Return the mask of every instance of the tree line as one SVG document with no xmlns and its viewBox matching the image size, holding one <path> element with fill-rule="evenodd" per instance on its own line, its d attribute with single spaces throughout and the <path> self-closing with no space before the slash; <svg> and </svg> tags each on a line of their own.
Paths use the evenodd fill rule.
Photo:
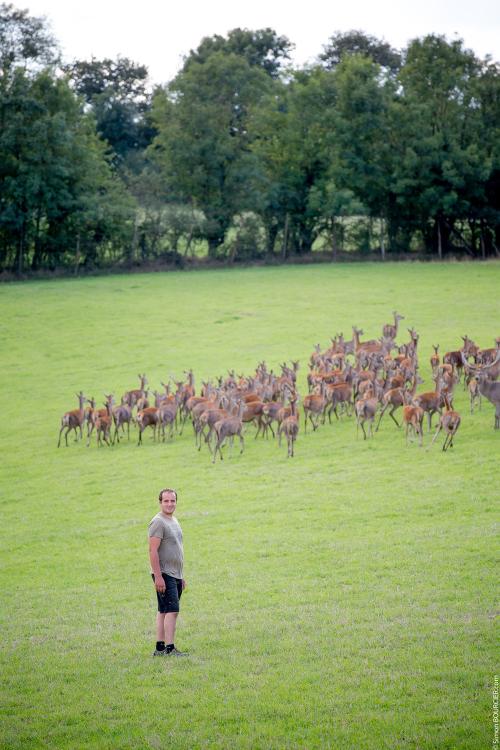
<svg viewBox="0 0 500 750">
<path fill-rule="evenodd" d="M 315 63 L 296 70 L 290 63 L 292 42 L 271 29 L 235 29 L 224 36 L 205 37 L 185 58 L 182 68 L 171 82 L 149 89 L 147 68 L 126 58 L 63 62 L 47 22 L 11 5 L 0 4 L 0 270 L 21 274 L 34 269 L 67 267 L 75 270 L 163 261 L 178 263 L 202 255 L 214 260 L 284 259 L 323 250 L 335 258 L 346 252 L 380 253 L 382 258 L 408 252 L 443 257 L 453 252 L 481 258 L 500 255 L 500 65 L 488 57 L 480 59 L 459 40 L 432 34 L 412 40 L 402 51 L 362 31 L 332 34 Z"/>
</svg>

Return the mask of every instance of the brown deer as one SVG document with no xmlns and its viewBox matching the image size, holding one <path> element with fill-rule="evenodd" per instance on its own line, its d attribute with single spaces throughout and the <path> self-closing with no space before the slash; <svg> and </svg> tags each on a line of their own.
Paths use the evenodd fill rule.
<svg viewBox="0 0 500 750">
<path fill-rule="evenodd" d="M 122 403 L 122 404 L 113 407 L 112 414 L 113 412 L 113 419 L 115 428 L 112 443 L 120 442 L 119 431 L 120 427 L 124 433 L 125 424 L 127 427 L 127 437 L 130 441 L 130 423 L 132 420 L 132 410 L 130 406 Z"/>
<path fill-rule="evenodd" d="M 493 379 L 500 375 L 500 351 L 499 351 L 494 362 L 488 365 L 484 365 L 480 367 L 471 365 L 466 362 L 465 357 L 463 357 L 463 363 L 467 370 L 473 372 L 478 382 L 478 387 L 480 394 L 489 400 L 495 407 L 495 417 L 494 428 L 497 429 L 500 427 L 500 383 Z"/>
<path fill-rule="evenodd" d="M 288 448 L 287 457 L 294 457 L 294 446 L 299 430 L 299 422 L 296 410 L 296 403 L 298 398 L 295 392 L 290 398 L 290 415 L 283 420 L 279 428 L 280 438 L 282 433 L 284 434 L 287 440 L 287 444 Z"/>
<path fill-rule="evenodd" d="M 114 399 L 113 394 L 105 395 L 106 402 L 104 408 L 98 409 L 95 408 L 95 398 L 87 399 L 90 406 L 88 413 L 87 422 L 88 426 L 87 433 L 87 447 L 89 447 L 92 434 L 97 427 L 97 423 L 100 417 L 106 418 L 108 414 L 108 402 L 113 408 Z"/>
<path fill-rule="evenodd" d="M 153 439 L 156 441 L 157 430 L 160 416 L 159 413 L 159 409 L 155 407 L 147 407 L 137 413 L 137 423 L 139 430 L 138 446 L 142 444 L 142 434 L 147 427 L 151 427 L 153 431 Z"/>
<path fill-rule="evenodd" d="M 430 432 L 432 425 L 432 416 L 437 412 L 441 415 L 442 411 L 443 401 L 441 393 L 441 390 L 443 386 L 443 381 L 439 378 L 436 386 L 436 390 L 431 392 L 425 392 L 417 395 L 414 399 L 414 403 L 422 409 L 424 413 L 427 413 L 429 430 Z"/>
<path fill-rule="evenodd" d="M 422 445 L 422 440 L 423 436 L 422 427 L 424 412 L 423 408 L 416 404 L 409 392 L 404 392 L 405 402 L 403 406 L 403 424 L 405 425 L 406 445 L 408 448 L 409 433 L 412 432 L 414 437 L 418 436 L 420 448 Z"/>
<path fill-rule="evenodd" d="M 320 385 L 320 390 L 319 394 L 310 394 L 304 397 L 303 404 L 305 423 L 305 432 L 307 432 L 307 423 L 308 417 L 311 422 L 314 431 L 318 428 L 319 418 L 324 413 L 326 405 L 325 390 L 325 384 L 323 381 Z M 316 420 L 312 419 L 314 414 L 316 416 Z"/>
<path fill-rule="evenodd" d="M 435 373 L 440 364 L 440 358 L 438 353 L 439 347 L 439 345 L 435 346 L 436 345 L 432 345 L 434 352 L 430 359 L 430 363 L 433 373 Z"/>
<path fill-rule="evenodd" d="M 71 429 L 75 431 L 75 441 L 81 440 L 83 435 L 82 429 L 85 418 L 85 412 L 84 405 L 86 398 L 82 391 L 77 395 L 76 393 L 79 403 L 79 408 L 65 413 L 62 417 L 58 443 L 58 447 L 60 447 L 62 431 L 66 428 L 65 437 L 66 446 L 68 446 L 68 433 Z M 80 436 L 78 439 L 78 429 Z"/>
<path fill-rule="evenodd" d="M 478 387 L 480 394 L 486 398 L 492 403 L 495 408 L 495 431 L 500 427 L 500 383 L 495 380 L 500 374 L 500 351 L 499 351 L 494 362 L 488 365 L 483 365 L 480 367 L 473 365 L 469 365 L 464 356 L 463 363 L 465 368 L 469 371 L 473 372 L 477 379 Z"/>
<path fill-rule="evenodd" d="M 341 405 L 349 417 L 350 411 L 353 407 L 352 389 L 352 385 L 346 382 L 342 383 L 338 383 L 328 386 L 326 393 L 329 406 L 327 413 L 330 424 L 331 423 L 331 412 L 333 411 L 338 421 L 339 417 L 337 411 L 337 407 Z"/>
<path fill-rule="evenodd" d="M 404 316 L 400 315 L 395 311 L 393 311 L 394 324 L 387 324 L 383 326 L 383 337 L 389 339 L 395 339 L 398 333 L 398 329 L 399 321 L 404 319 Z"/>
<path fill-rule="evenodd" d="M 358 438 L 359 432 L 359 428 L 361 425 L 365 441 L 367 438 L 364 423 L 368 421 L 369 423 L 369 435 L 373 437 L 373 424 L 376 414 L 379 402 L 378 399 L 373 396 L 373 390 L 369 391 L 366 391 L 362 399 L 357 400 L 355 403 L 355 409 L 357 424 L 357 428 L 356 433 Z"/>
<path fill-rule="evenodd" d="M 99 448 L 102 445 L 101 440 L 103 439 L 109 447 L 110 445 L 111 430 L 113 422 L 113 416 L 112 411 L 113 405 L 112 396 L 109 396 L 105 404 L 105 412 L 103 415 L 102 410 L 98 410 L 95 422 L 95 426 L 97 438 L 97 444 Z"/>
<path fill-rule="evenodd" d="M 149 383 L 145 374 L 139 374 L 138 376 L 140 380 L 140 389 L 136 389 L 125 392 L 122 397 L 121 403 L 130 406 L 130 409 L 134 407 L 139 399 L 145 397 L 146 385 Z"/>
<path fill-rule="evenodd" d="M 446 410 L 440 417 L 438 427 L 431 444 L 433 444 L 443 428 L 446 434 L 442 449 L 445 452 L 449 447 L 453 447 L 453 440 L 461 422 L 461 417 L 459 413 L 451 409 L 449 401 L 445 396 L 445 404 Z"/>
<path fill-rule="evenodd" d="M 479 383 L 476 377 L 467 376 L 467 385 L 469 394 L 470 402 L 470 413 L 473 414 L 475 405 L 478 405 L 480 411 L 481 409 L 481 393 L 479 389 Z"/>
<path fill-rule="evenodd" d="M 243 426 L 242 417 L 245 407 L 245 402 L 241 401 L 239 405 L 237 415 L 224 418 L 215 423 L 214 430 L 217 437 L 216 444 L 213 455 L 213 463 L 215 463 L 217 452 L 218 450 L 221 460 L 223 459 L 221 448 L 228 436 L 231 440 L 231 445 L 234 438 L 237 434 L 240 440 L 240 455 L 244 451 L 244 439 L 242 433 Z"/>
</svg>

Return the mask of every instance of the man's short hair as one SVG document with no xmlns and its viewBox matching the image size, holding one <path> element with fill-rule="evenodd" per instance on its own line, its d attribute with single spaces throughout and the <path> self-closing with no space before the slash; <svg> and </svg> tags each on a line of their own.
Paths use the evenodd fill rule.
<svg viewBox="0 0 500 750">
<path fill-rule="evenodd" d="M 174 494 L 176 502 L 177 502 L 177 493 L 175 489 L 169 488 L 165 488 L 161 490 L 159 494 L 159 501 L 161 504 L 162 500 L 162 495 L 166 492 Z"/>
</svg>

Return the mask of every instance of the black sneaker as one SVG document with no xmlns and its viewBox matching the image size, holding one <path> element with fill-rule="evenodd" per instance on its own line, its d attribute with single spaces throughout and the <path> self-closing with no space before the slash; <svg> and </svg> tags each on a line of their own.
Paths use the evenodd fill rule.
<svg viewBox="0 0 500 750">
<path fill-rule="evenodd" d="M 155 649 L 155 650 L 152 655 L 153 657 L 160 656 L 166 656 L 167 654 L 166 648 L 161 650 Z"/>
<path fill-rule="evenodd" d="M 183 652 L 174 647 L 171 651 L 167 651 L 165 648 L 165 655 L 168 656 L 181 657 L 185 657 L 189 656 L 188 652 Z"/>
</svg>

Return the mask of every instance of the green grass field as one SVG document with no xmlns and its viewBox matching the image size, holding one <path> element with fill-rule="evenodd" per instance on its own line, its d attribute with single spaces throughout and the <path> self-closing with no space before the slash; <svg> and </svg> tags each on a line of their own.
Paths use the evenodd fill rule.
<svg viewBox="0 0 500 750">
<path fill-rule="evenodd" d="M 500 433 L 493 430 L 493 407 L 484 399 L 482 411 L 470 415 L 466 395 L 459 385 L 454 403 L 464 418 L 453 449 L 445 453 L 424 434 L 424 448 L 405 446 L 403 433 L 386 416 L 373 441 L 356 440 L 355 422 L 346 418 L 304 436 L 302 419 L 295 459 L 286 459 L 286 446 L 247 435 L 245 449 L 212 466 L 208 452 L 196 452 L 191 429 L 167 444 L 124 442 L 114 447 L 56 446 L 62 412 L 76 407 L 77 390 L 103 401 L 103 394 L 137 387 L 137 373 L 146 372 L 152 387 L 192 366 L 198 382 L 233 369 L 250 374 L 262 359 L 276 369 L 283 360 L 301 359 L 300 389 L 303 396 L 308 358 L 316 342 L 326 347 L 337 331 L 350 338 L 353 323 L 364 329 L 366 338 L 377 337 L 395 308 L 406 316 L 399 341 L 408 340 L 406 326 L 418 329 L 423 390 L 429 389 L 431 344 L 457 349 L 465 333 L 486 347 L 499 335 L 500 264 L 382 264 L 269 268 L 107 277 L 5 285 L 0 288 L 2 347 L 1 661 L 3 711 L 0 744 L 4 748 L 110 749 L 217 748 L 468 750 L 493 746 L 492 689 L 495 672 L 495 531 Z M 155 603 L 147 555 L 147 523 L 157 511 L 157 491 L 165 484 L 179 489 L 178 517 L 184 530 L 187 582 L 175 644 L 191 653 L 189 660 L 153 660 Z"/>
</svg>

